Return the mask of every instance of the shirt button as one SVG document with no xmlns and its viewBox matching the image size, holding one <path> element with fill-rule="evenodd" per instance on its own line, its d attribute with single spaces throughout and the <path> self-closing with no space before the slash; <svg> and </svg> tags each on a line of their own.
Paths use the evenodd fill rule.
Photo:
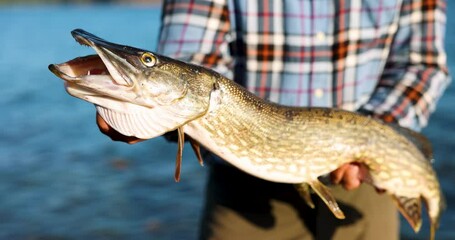
<svg viewBox="0 0 455 240">
<path fill-rule="evenodd" d="M 326 36 L 324 32 L 317 32 L 316 35 L 316 39 L 320 41 L 324 41 L 326 38 Z"/>
<path fill-rule="evenodd" d="M 324 95 L 324 93 L 323 89 L 317 88 L 319 89 L 315 89 L 314 93 L 315 97 L 320 98 Z"/>
</svg>

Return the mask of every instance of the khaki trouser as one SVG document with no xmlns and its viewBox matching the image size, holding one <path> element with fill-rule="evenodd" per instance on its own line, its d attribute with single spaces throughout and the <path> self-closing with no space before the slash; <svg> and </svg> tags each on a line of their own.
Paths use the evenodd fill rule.
<svg viewBox="0 0 455 240">
<path fill-rule="evenodd" d="M 313 209 L 309 208 L 290 184 L 273 183 L 250 176 L 232 167 L 219 164 L 214 164 L 211 168 L 208 179 L 206 194 L 206 203 L 201 223 L 200 234 L 200 239 L 258 239 L 262 240 L 271 239 L 301 239 L 305 240 L 318 239 L 353 240 L 357 239 L 376 240 L 393 240 L 399 238 L 399 220 L 396 208 L 390 197 L 386 194 L 377 194 L 375 190 L 368 185 L 364 184 L 358 189 L 353 191 L 347 191 L 340 187 L 331 187 L 333 192 L 346 216 L 344 220 L 336 219 L 318 196 L 312 196 L 317 208 Z"/>
</svg>

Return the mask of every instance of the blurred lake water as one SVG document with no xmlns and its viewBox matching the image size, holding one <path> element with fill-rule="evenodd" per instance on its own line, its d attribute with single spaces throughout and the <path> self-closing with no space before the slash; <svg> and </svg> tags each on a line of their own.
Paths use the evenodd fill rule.
<svg viewBox="0 0 455 240">
<path fill-rule="evenodd" d="M 204 191 L 206 170 L 199 166 L 189 147 L 185 149 L 181 183 L 174 183 L 173 174 L 176 146 L 159 138 L 133 145 L 113 142 L 99 132 L 95 123 L 95 110 L 92 105 L 70 96 L 64 91 L 62 82 L 47 70 L 49 63 L 59 63 L 78 56 L 93 54 L 93 49 L 79 46 L 71 37 L 70 31 L 76 28 L 82 28 L 110 41 L 152 50 L 156 48 L 159 26 L 160 6 L 140 7 L 105 5 L 86 6 L 54 5 L 35 7 L 20 6 L 0 8 L 0 110 L 0 239 L 196 239 Z M 441 221 L 441 226 L 437 234 L 438 239 L 455 239 L 455 193 L 453 173 L 455 169 L 455 90 L 453 83 L 441 100 L 436 112 L 424 132 L 434 144 L 435 166 L 447 198 L 448 208 Z M 451 73 L 455 72 L 455 28 L 450 28 L 455 22 L 449 13 L 455 13 L 455 3 L 448 0 L 448 26 L 446 43 Z M 406 222 L 402 224 L 402 239 L 427 239 L 429 226 L 426 220 L 419 235 L 415 235 Z"/>
</svg>

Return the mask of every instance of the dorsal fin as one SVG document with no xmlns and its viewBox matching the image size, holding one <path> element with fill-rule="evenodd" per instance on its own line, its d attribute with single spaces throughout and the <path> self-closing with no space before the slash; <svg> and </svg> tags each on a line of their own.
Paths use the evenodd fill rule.
<svg viewBox="0 0 455 240">
<path fill-rule="evenodd" d="M 433 160 L 433 154 L 431 142 L 423 135 L 410 129 L 403 127 L 400 126 L 396 124 L 390 124 L 391 127 L 399 133 L 403 135 L 404 136 L 416 146 L 422 153 L 428 161 L 432 162 Z"/>
</svg>

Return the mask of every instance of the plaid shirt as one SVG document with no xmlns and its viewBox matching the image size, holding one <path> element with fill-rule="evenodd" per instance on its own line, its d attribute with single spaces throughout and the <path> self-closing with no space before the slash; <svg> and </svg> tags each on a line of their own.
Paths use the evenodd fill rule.
<svg viewBox="0 0 455 240">
<path fill-rule="evenodd" d="M 388 122 L 398 122 L 402 125 L 417 130 L 426 125 L 430 114 L 449 81 L 443 44 L 446 18 L 445 13 L 446 3 L 442 0 L 250 0 L 164 0 L 161 32 L 158 52 L 163 54 L 212 68 L 241 84 L 260 97 L 286 105 L 335 107 L 372 114 Z"/>
</svg>

